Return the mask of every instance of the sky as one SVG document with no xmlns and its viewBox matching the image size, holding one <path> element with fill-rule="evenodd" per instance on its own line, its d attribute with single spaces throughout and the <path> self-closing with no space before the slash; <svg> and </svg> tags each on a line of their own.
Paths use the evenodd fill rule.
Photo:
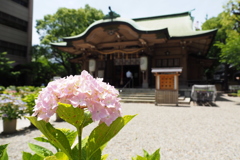
<svg viewBox="0 0 240 160">
<path fill-rule="evenodd" d="M 89 4 L 90 6 L 103 11 L 104 15 L 108 14 L 109 10 L 108 7 L 111 6 L 111 10 L 121 15 L 122 18 L 135 18 L 156 16 L 168 14 L 181 13 L 181 12 L 192 11 L 191 14 L 194 18 L 195 23 L 197 21 L 201 24 L 205 22 L 206 15 L 208 15 L 208 18 L 215 17 L 223 11 L 223 7 L 229 0 L 34 0 L 33 13 L 33 35 L 32 44 L 40 44 L 39 36 L 36 32 L 35 28 L 37 19 L 43 19 L 44 16 L 48 14 L 54 14 L 59 8 L 63 7 L 71 9 L 75 9 L 84 8 L 86 4 Z"/>
</svg>

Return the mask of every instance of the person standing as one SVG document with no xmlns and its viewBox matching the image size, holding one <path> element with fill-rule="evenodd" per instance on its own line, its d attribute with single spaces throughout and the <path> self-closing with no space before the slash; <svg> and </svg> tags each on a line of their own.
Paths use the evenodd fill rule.
<svg viewBox="0 0 240 160">
<path fill-rule="evenodd" d="M 133 77 L 131 71 L 129 69 L 126 73 L 127 80 L 127 84 L 129 81 L 129 87 L 131 87 L 131 83 L 133 83 L 131 81 Z"/>
</svg>

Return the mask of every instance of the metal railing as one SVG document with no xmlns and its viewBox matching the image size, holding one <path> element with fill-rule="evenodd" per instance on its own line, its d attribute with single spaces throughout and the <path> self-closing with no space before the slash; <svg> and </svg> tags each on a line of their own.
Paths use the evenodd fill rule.
<svg viewBox="0 0 240 160">
<path fill-rule="evenodd" d="M 132 77 L 122 88 L 123 89 L 127 87 L 129 84 L 129 88 L 132 88 L 134 85 L 134 81 Z M 131 84 L 131 80 L 132 82 L 132 87 Z"/>
</svg>

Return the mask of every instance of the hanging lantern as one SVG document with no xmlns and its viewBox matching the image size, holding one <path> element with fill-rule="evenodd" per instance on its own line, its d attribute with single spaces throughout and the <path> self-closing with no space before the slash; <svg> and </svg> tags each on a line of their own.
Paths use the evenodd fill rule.
<svg viewBox="0 0 240 160">
<path fill-rule="evenodd" d="M 89 62 L 89 72 L 95 72 L 96 66 L 96 60 L 94 59 L 90 59 Z"/>
<path fill-rule="evenodd" d="M 141 58 L 140 56 L 140 67 L 141 71 L 146 71 L 148 67 L 148 58 L 146 56 L 142 56 Z"/>
</svg>

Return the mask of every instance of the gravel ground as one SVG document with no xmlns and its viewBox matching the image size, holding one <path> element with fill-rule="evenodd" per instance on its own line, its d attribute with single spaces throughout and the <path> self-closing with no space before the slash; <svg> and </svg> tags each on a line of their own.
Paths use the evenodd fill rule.
<svg viewBox="0 0 240 160">
<path fill-rule="evenodd" d="M 204 106 L 184 106 L 182 105 L 177 107 L 169 106 L 155 106 L 154 104 L 132 103 L 123 103 L 122 105 L 124 114 L 127 115 L 139 114 L 120 131 L 117 136 L 110 141 L 103 152 L 109 154 L 109 160 L 117 159 L 120 160 L 130 160 L 132 156 L 142 155 L 142 148 L 151 153 L 160 147 L 161 151 L 161 160 L 240 160 L 240 98 L 236 97 L 229 97 L 226 95 L 221 95 L 217 100 L 214 107 Z M 11 135 L 0 135 L 0 144 L 4 144 L 9 143 L 8 152 L 11 160 L 21 160 L 21 151 L 31 152 L 27 143 L 33 143 L 43 145 L 32 139 L 42 133 L 37 130 L 23 128 L 29 126 L 29 122 L 25 119 L 18 121 L 18 133 Z M 74 128 L 64 122 L 55 122 L 54 118 L 51 120 L 55 127 L 64 128 Z M 84 131 L 83 136 L 87 136 L 96 125 L 96 123 L 87 127 Z M 0 122 L 0 132 L 2 132 L 2 122 Z"/>
</svg>

